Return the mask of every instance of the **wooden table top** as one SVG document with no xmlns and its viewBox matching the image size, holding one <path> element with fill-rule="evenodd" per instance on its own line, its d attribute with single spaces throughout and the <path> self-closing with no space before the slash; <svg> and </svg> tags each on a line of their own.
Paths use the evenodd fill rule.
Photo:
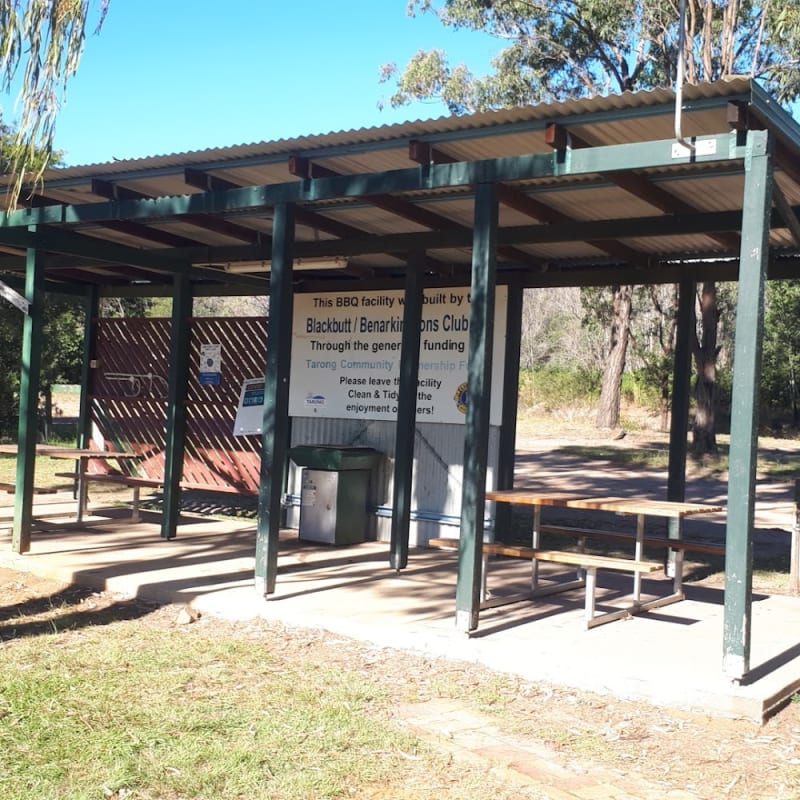
<svg viewBox="0 0 800 800">
<path fill-rule="evenodd" d="M 664 517 L 682 518 L 687 516 L 724 511 L 724 506 L 705 504 L 631 497 L 607 497 L 593 498 L 573 493 L 563 493 L 523 488 L 512 489 L 487 491 L 485 495 L 487 500 L 525 505 L 554 506 L 582 509 L 605 510 L 625 514 L 641 514 Z"/>
<path fill-rule="evenodd" d="M 485 496 L 487 500 L 519 504 L 549 506 L 559 506 L 566 507 L 573 501 L 581 499 L 584 495 L 573 493 L 562 493 L 520 488 L 518 489 L 496 490 L 486 492 Z"/>
<path fill-rule="evenodd" d="M 627 514 L 641 514 L 664 517 L 682 518 L 693 515 L 723 511 L 725 507 L 718 505 L 704 504 L 675 501 L 657 500 L 642 498 L 604 497 L 606 498 L 582 498 L 569 501 L 566 505 L 572 508 L 604 510 Z"/>
<path fill-rule="evenodd" d="M 41 444 L 36 444 L 35 449 L 37 455 L 43 455 L 53 458 L 73 459 L 86 458 L 114 459 L 119 458 L 139 458 L 134 452 L 119 451 L 93 450 L 95 449 Z M 1 444 L 0 449 L 0 454 L 17 455 L 19 450 L 18 445 L 14 444 Z"/>
</svg>

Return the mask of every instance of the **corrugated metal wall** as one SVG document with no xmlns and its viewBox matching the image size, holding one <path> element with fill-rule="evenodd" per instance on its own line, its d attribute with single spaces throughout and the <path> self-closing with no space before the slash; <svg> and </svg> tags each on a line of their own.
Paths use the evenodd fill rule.
<svg viewBox="0 0 800 800">
<path fill-rule="evenodd" d="M 460 519 L 465 426 L 450 424 L 422 423 L 416 426 L 412 491 L 413 495 L 410 538 L 411 545 L 425 545 L 430 538 L 441 536 L 457 536 Z M 395 446 L 395 423 L 382 421 L 302 418 L 294 418 L 292 422 L 292 445 L 319 444 L 371 447 L 385 454 L 370 479 L 369 497 L 371 538 L 387 542 L 390 538 Z M 287 524 L 292 528 L 298 526 L 301 483 L 301 469 L 290 463 L 287 493 Z M 491 427 L 490 435 L 487 483 L 489 488 L 495 488 L 498 454 L 499 428 Z"/>
</svg>

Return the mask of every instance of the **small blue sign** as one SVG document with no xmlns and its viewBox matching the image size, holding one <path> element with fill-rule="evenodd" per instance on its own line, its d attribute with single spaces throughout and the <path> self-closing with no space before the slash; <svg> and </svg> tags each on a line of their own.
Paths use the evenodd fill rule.
<svg viewBox="0 0 800 800">
<path fill-rule="evenodd" d="M 220 372 L 200 372 L 199 375 L 199 383 L 202 385 L 218 385 L 220 382 Z"/>
</svg>

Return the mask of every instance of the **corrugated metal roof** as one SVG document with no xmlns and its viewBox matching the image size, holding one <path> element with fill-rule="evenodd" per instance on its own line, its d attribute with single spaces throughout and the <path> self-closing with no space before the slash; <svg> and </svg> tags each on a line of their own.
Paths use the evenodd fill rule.
<svg viewBox="0 0 800 800">
<path fill-rule="evenodd" d="M 228 147 L 48 170 L 35 205 L 64 203 L 75 206 L 104 203 L 108 197 L 169 197 L 205 192 L 185 170 L 203 174 L 211 189 L 295 184 L 302 179 L 290 172 L 290 158 L 305 159 L 322 175 L 375 175 L 412 167 L 408 144 L 417 141 L 435 149 L 435 160 L 469 162 L 553 152 L 544 135 L 547 125 L 558 124 L 568 131 L 573 146 L 598 147 L 667 140 L 673 136 L 674 95 L 669 89 L 655 90 L 502 110 L 459 117 L 453 116 Z M 624 221 L 742 210 L 744 172 L 740 163 L 688 164 L 681 162 L 647 170 L 626 171 L 627 178 L 608 172 L 530 177 L 504 189 L 500 207 L 501 232 L 528 225 L 530 237 L 499 249 L 499 270 L 531 284 L 545 271 L 564 269 L 565 280 L 575 280 L 574 264 L 631 267 L 626 258 L 654 263 L 662 256 L 736 254 L 735 233 L 725 217 L 724 231 L 670 230 L 644 236 L 635 226 L 625 230 Z M 302 202 L 297 210 L 297 252 L 349 256 L 349 272 L 316 274 L 317 278 L 348 280 L 401 278 L 406 252 L 395 243 L 370 251 L 374 237 L 427 233 L 424 243 L 432 271 L 443 280 L 464 280 L 469 271 L 473 201 L 470 186 L 421 188 L 392 196 L 330 197 Z M 173 252 L 196 263 L 215 264 L 222 283 L 233 279 L 218 266 L 236 261 L 263 261 L 268 252 L 272 210 L 266 207 L 227 209 L 225 213 L 165 214 L 153 219 L 100 218 L 94 213 L 77 212 L 80 221 L 62 224 L 69 232 L 146 251 Z M 727 134 L 729 102 L 747 106 L 752 128 L 766 127 L 778 140 L 776 183 L 791 204 L 800 202 L 800 130 L 792 119 L 747 78 L 684 88 L 683 130 L 686 137 Z M 81 270 L 81 259 L 54 252 L 49 258 L 52 281 L 104 283 L 102 264 Z M 603 231 L 582 237 L 579 226 L 605 220 L 626 249 L 603 243 Z M 770 245 L 793 252 L 796 247 L 782 225 L 774 227 Z M 0 258 L 0 271 L 19 272 L 13 257 Z M 119 266 L 108 272 L 108 283 L 119 283 Z M 151 274 L 153 281 L 164 281 L 164 272 Z"/>
<path fill-rule="evenodd" d="M 168 168 L 184 167 L 195 164 L 220 164 L 280 156 L 302 152 L 348 148 L 354 153 L 366 153 L 365 146 L 439 135 L 462 139 L 464 133 L 484 131 L 554 120 L 560 120 L 589 113 L 597 115 L 613 111 L 641 112 L 644 108 L 661 107 L 674 101 L 672 90 L 654 89 L 593 98 L 575 99 L 557 103 L 518 107 L 459 116 L 449 115 L 427 120 L 417 120 L 381 126 L 353 129 L 292 138 L 131 159 L 122 159 L 96 164 L 54 168 L 47 173 L 47 182 L 68 178 L 81 178 L 123 174 L 144 169 L 150 172 Z M 684 87 L 684 99 L 688 103 L 738 95 L 749 100 L 751 83 L 747 78 L 734 78 L 729 80 Z M 669 129 L 654 138 L 652 128 L 643 117 L 641 134 L 631 123 L 636 114 L 625 115 L 625 132 L 605 142 L 610 143 L 668 137 L 672 133 Z M 696 135 L 704 131 L 687 127 L 686 135 Z M 691 126 L 692 112 L 690 108 L 685 117 Z"/>
</svg>

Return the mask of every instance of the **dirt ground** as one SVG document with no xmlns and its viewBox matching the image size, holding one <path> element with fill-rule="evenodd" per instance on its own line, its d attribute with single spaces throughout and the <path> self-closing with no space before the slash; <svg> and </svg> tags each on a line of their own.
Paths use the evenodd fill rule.
<svg viewBox="0 0 800 800">
<path fill-rule="evenodd" d="M 760 728 L 753 723 L 661 709 L 646 705 L 497 675 L 479 666 L 380 648 L 316 630 L 290 628 L 268 621 L 235 623 L 204 617 L 191 623 L 179 607 L 149 605 L 0 568 L 0 644 L 24 633 L 81 637 L 81 616 L 90 610 L 94 625 L 112 619 L 130 619 L 130 624 L 167 629 L 192 625 L 192 631 L 205 636 L 247 637 L 256 646 L 281 651 L 284 657 L 316 661 L 380 677 L 389 698 L 381 712 L 398 724 L 408 727 L 449 759 L 466 759 L 493 778 L 502 773 L 504 782 L 519 780 L 520 796 L 577 797 L 584 794 L 531 795 L 531 781 L 542 780 L 558 787 L 558 776 L 591 776 L 599 784 L 623 787 L 624 794 L 605 794 L 601 797 L 664 797 L 675 796 L 707 799 L 778 800 L 800 797 L 800 703 L 791 703 Z M 405 798 L 427 796 L 385 787 L 372 798 Z M 462 738 L 452 720 L 471 720 L 473 730 Z M 445 786 L 436 795 L 443 800 L 458 800 Z M 476 736 L 475 731 L 492 732 L 491 738 Z"/>
</svg>

